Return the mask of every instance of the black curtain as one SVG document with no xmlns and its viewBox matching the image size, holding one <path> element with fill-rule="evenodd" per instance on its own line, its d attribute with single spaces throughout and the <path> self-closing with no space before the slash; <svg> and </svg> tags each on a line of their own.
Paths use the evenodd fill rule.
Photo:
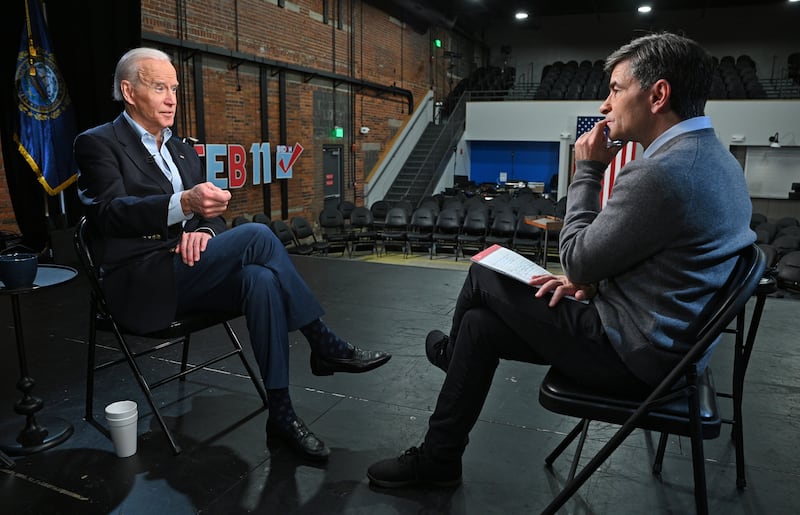
<svg viewBox="0 0 800 515">
<path fill-rule="evenodd" d="M 75 108 L 77 130 L 81 131 L 112 119 L 121 111 L 121 106 L 110 98 L 114 64 L 124 51 L 138 45 L 141 40 L 141 12 L 139 0 L 72 0 L 68 2 L 53 0 L 44 3 L 51 46 Z M 64 216 L 58 216 L 62 210 L 60 197 L 49 196 L 38 182 L 34 173 L 19 153 L 13 140 L 13 134 L 18 119 L 14 79 L 19 42 L 24 26 L 25 6 L 23 0 L 4 2 L 0 20 L 0 135 L 7 180 L 15 216 L 22 235 L 22 244 L 38 252 L 48 249 L 51 229 L 73 226 L 82 213 L 75 184 L 64 190 Z"/>
</svg>

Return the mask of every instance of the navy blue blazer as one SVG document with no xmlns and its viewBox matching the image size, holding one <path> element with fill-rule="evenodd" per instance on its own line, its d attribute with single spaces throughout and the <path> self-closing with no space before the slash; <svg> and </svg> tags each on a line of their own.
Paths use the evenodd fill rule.
<svg viewBox="0 0 800 515">
<path fill-rule="evenodd" d="M 75 156 L 79 168 L 78 191 L 89 221 L 92 252 L 101 268 L 101 281 L 112 315 L 125 327 L 136 332 L 148 332 L 168 326 L 175 316 L 177 302 L 174 277 L 174 249 L 180 240 L 182 232 L 207 228 L 218 234 L 227 229 L 223 217 L 207 219 L 197 215 L 184 224 L 167 225 L 167 211 L 173 187 L 125 118 L 121 115 L 112 122 L 95 127 L 79 134 L 74 143 Z M 205 181 L 202 162 L 192 147 L 173 136 L 166 145 L 179 171 L 185 190 Z"/>
</svg>

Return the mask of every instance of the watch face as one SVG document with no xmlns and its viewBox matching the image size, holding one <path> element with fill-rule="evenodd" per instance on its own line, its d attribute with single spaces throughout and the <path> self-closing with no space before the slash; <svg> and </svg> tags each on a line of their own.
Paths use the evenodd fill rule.
<svg viewBox="0 0 800 515">
<path fill-rule="evenodd" d="M 50 53 L 39 49 L 36 56 L 20 56 L 19 65 L 16 71 L 15 82 L 20 110 L 31 116 L 41 119 L 58 117 L 69 104 L 69 101 L 63 79 Z"/>
</svg>

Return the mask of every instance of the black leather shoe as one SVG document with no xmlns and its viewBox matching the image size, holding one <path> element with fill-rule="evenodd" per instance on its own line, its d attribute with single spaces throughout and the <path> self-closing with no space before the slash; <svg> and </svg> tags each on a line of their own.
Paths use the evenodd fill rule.
<svg viewBox="0 0 800 515">
<path fill-rule="evenodd" d="M 449 360 L 447 356 L 447 348 L 449 344 L 449 336 L 438 330 L 433 330 L 428 333 L 425 344 L 426 351 L 426 355 L 430 363 L 446 372 L 449 364 Z"/>
<path fill-rule="evenodd" d="M 323 357 L 312 351 L 310 357 L 310 365 L 313 374 L 318 376 L 331 375 L 336 372 L 361 373 L 372 370 L 381 366 L 390 360 L 392 354 L 376 351 L 363 350 L 348 343 L 348 348 L 352 350 L 352 354 L 350 358 Z"/>
<path fill-rule="evenodd" d="M 387 488 L 416 487 L 414 486 L 445 488 L 458 486 L 461 482 L 462 476 L 462 466 L 461 461 L 443 462 L 437 462 L 426 456 L 423 446 L 410 448 L 398 457 L 384 460 L 375 463 L 368 468 L 367 475 L 371 485 Z"/>
<path fill-rule="evenodd" d="M 285 443 L 296 452 L 308 459 L 315 461 L 327 461 L 330 454 L 329 448 L 310 431 L 301 419 L 298 418 L 292 422 L 289 431 L 281 429 L 270 423 L 268 418 L 266 429 L 268 437 L 276 437 Z"/>
</svg>

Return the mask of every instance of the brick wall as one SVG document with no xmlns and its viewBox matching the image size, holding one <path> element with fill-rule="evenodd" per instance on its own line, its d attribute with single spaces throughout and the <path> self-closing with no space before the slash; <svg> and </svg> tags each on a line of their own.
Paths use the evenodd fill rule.
<svg viewBox="0 0 800 515">
<path fill-rule="evenodd" d="M 249 57 L 271 60 L 412 91 L 415 102 L 419 102 L 433 85 L 432 79 L 443 72 L 431 68 L 448 64 L 431 59 L 431 33 L 420 34 L 377 9 L 356 0 L 345 0 L 341 15 L 343 28 L 338 28 L 337 0 L 328 0 L 329 24 L 323 23 L 323 0 L 288 2 L 283 9 L 273 0 L 192 1 L 186 4 L 186 39 L 192 42 L 239 52 Z M 269 137 L 273 153 L 276 145 L 300 143 L 306 149 L 293 168 L 293 177 L 288 183 L 288 217 L 299 213 L 314 221 L 323 204 L 321 163 L 323 144 L 342 144 L 344 151 L 344 198 L 360 204 L 363 196 L 363 182 L 375 160 L 375 147 L 383 148 L 396 131 L 393 121 L 406 120 L 410 113 L 404 98 L 351 90 L 347 83 L 333 85 L 330 80 L 288 72 L 286 84 L 286 141 L 280 141 L 279 85 L 276 73 L 268 77 Z M 240 143 L 248 148 L 251 143 L 261 141 L 259 66 L 253 59 L 238 62 L 211 55 L 203 57 L 203 68 L 206 139 L 208 143 Z M 175 3 L 162 0 L 143 0 L 142 5 L 142 29 L 146 40 L 149 34 L 177 39 L 179 26 Z M 227 216 L 229 220 L 240 214 L 250 215 L 263 211 L 262 187 L 253 185 L 249 178 L 244 187 L 232 191 L 233 198 Z M 282 207 L 279 180 L 271 184 L 271 218 L 281 218 Z M 329 135 L 335 119 L 335 124 L 346 128 L 344 139 L 334 139 Z M 194 113 L 189 113 L 190 125 L 182 132 L 193 134 Z M 371 127 L 367 136 L 358 133 L 361 126 Z M 184 109 L 194 110 L 193 102 L 183 102 Z M 327 102 L 315 101 L 315 96 L 328 98 Z M 238 7 L 238 24 L 234 13 L 234 5 Z M 181 80 L 191 80 L 191 74 L 185 74 Z"/>
<path fill-rule="evenodd" d="M 4 162 L 2 152 L 0 152 L 0 232 L 8 232 L 18 234 L 19 230 L 16 221 L 9 193 Z"/>
</svg>

